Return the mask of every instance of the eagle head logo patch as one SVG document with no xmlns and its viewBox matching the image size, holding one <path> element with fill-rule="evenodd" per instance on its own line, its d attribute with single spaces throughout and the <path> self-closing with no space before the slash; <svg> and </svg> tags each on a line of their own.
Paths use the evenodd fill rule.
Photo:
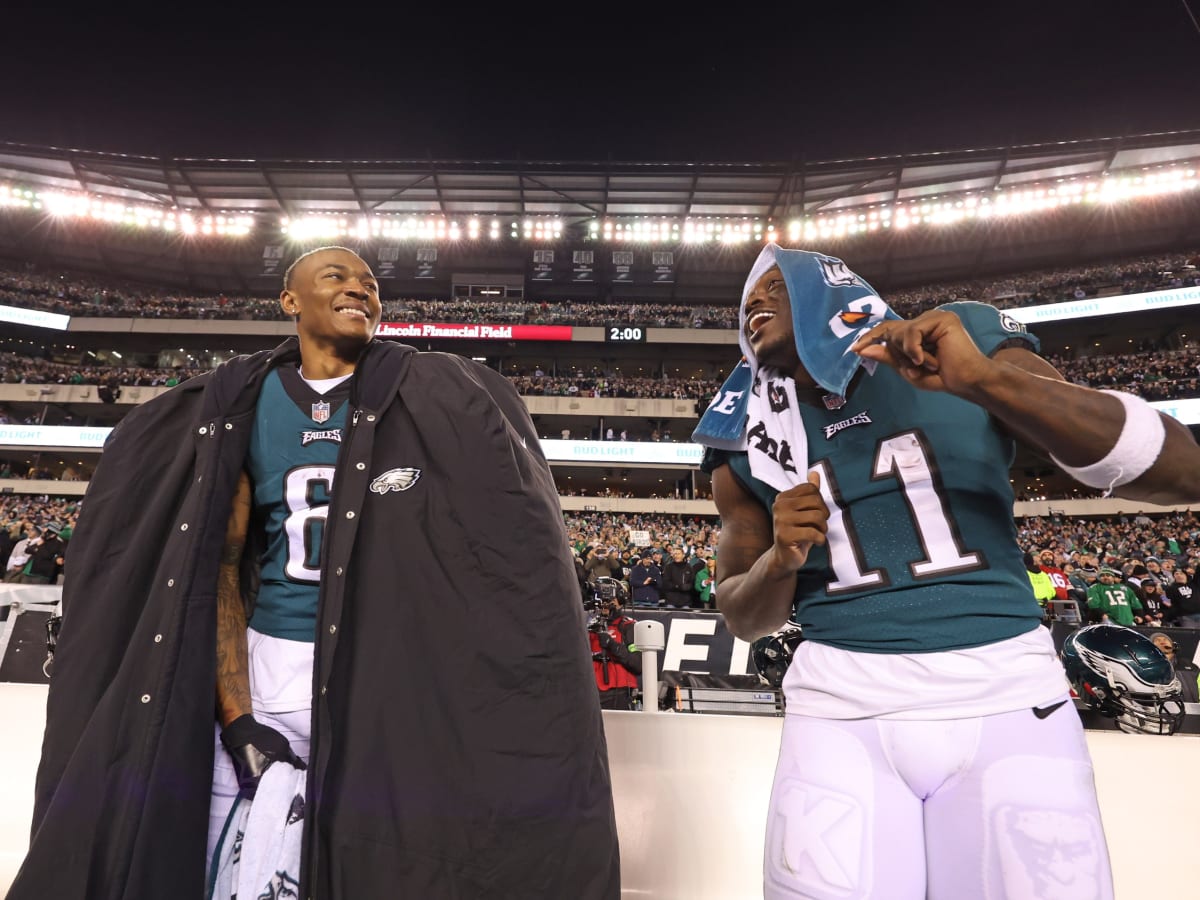
<svg viewBox="0 0 1200 900">
<path fill-rule="evenodd" d="M 389 470 L 379 475 L 371 482 L 370 487 L 371 492 L 383 495 L 391 491 L 405 491 L 412 487 L 419 479 L 421 475 L 421 469 L 410 467 L 402 467 Z"/>
</svg>

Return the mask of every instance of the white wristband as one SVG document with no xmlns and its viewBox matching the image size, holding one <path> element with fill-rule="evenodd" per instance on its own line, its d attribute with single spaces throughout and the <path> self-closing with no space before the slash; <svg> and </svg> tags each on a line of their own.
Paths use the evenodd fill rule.
<svg viewBox="0 0 1200 900">
<path fill-rule="evenodd" d="M 1079 468 L 1067 466 L 1051 454 L 1051 459 L 1068 474 L 1083 484 L 1110 492 L 1116 487 L 1127 484 L 1144 474 L 1154 463 L 1161 453 L 1165 440 L 1165 426 L 1159 413 L 1144 400 L 1134 395 L 1118 391 L 1106 390 L 1102 392 L 1117 398 L 1125 408 L 1125 419 L 1118 439 L 1109 452 L 1098 462 Z"/>
</svg>

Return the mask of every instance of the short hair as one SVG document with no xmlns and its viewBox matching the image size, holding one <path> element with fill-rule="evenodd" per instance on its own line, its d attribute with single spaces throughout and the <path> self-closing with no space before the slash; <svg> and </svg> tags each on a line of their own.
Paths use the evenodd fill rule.
<svg viewBox="0 0 1200 900">
<path fill-rule="evenodd" d="M 289 290 L 291 285 L 294 271 L 301 262 L 312 255 L 326 251 L 332 250 L 336 250 L 348 252 L 362 259 L 361 255 L 356 251 L 348 247 L 337 245 L 326 245 L 320 247 L 314 248 L 303 253 L 299 256 L 289 265 L 284 274 L 283 279 L 283 286 L 284 290 Z"/>
</svg>

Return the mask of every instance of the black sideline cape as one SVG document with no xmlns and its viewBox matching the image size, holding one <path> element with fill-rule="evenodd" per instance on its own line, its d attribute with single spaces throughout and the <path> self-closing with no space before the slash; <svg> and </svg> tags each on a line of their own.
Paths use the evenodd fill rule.
<svg viewBox="0 0 1200 900">
<path fill-rule="evenodd" d="M 301 897 L 325 900 L 372 898 L 605 898 L 619 896 L 618 850 L 606 748 L 575 576 L 554 485 L 525 406 L 501 374 L 455 356 L 377 341 L 367 345 L 356 371 L 323 544 Z M 300 358 L 294 337 L 273 351 L 237 358 L 131 411 L 110 436 L 75 531 L 64 593 L 64 618 L 50 691 L 29 851 L 8 900 L 143 900 L 202 897 L 215 720 L 215 593 L 220 549 L 263 378 L 272 366 Z M 382 477 L 396 469 L 420 469 L 418 481 L 399 491 L 408 478 Z"/>
</svg>

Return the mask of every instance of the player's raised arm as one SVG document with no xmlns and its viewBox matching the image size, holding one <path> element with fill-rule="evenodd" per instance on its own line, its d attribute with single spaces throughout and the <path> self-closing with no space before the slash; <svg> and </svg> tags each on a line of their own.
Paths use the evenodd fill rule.
<svg viewBox="0 0 1200 900">
<path fill-rule="evenodd" d="M 824 544 L 829 512 L 819 492 L 817 475 L 810 475 L 810 481 L 778 494 L 772 516 L 741 486 L 726 464 L 713 471 L 714 498 L 723 524 L 717 555 L 719 592 L 717 604 L 731 633 L 748 642 L 779 629 L 786 623 L 793 607 L 797 572 L 803 565 L 813 544 Z"/>
<path fill-rule="evenodd" d="M 1028 350 L 1013 347 L 1002 349 L 990 358 L 981 353 L 955 313 L 935 309 L 913 319 L 884 322 L 859 339 L 851 348 L 862 356 L 889 364 L 916 387 L 945 391 L 981 405 L 1019 439 L 1050 456 L 1061 468 L 1081 483 L 1135 500 L 1163 504 L 1200 502 L 1200 450 L 1185 425 L 1157 412 L 1146 401 L 1127 393 L 1103 391 L 1068 383 L 1054 367 Z"/>
</svg>

